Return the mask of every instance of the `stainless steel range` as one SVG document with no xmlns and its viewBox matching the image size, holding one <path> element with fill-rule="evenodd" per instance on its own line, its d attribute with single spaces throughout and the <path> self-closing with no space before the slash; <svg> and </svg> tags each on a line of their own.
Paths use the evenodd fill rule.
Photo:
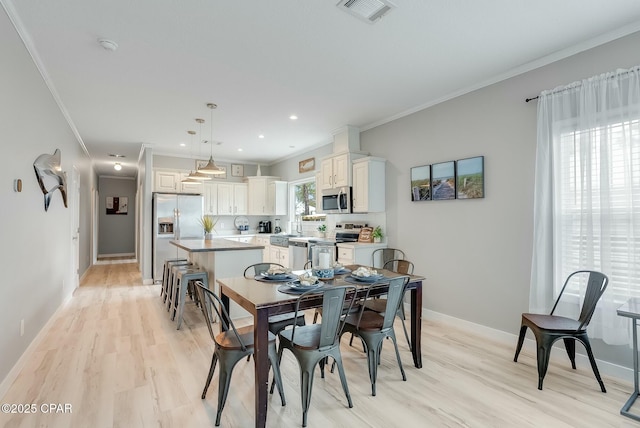
<svg viewBox="0 0 640 428">
<path fill-rule="evenodd" d="M 270 244 L 275 246 L 284 247 L 288 247 L 289 245 L 289 235 L 271 235 L 270 238 Z"/>
<path fill-rule="evenodd" d="M 359 223 L 351 222 L 341 222 L 336 224 L 335 231 L 335 236 L 332 238 L 325 238 L 311 239 L 309 240 L 308 255 L 308 260 L 311 260 L 311 255 L 312 247 L 316 245 L 335 245 L 339 243 L 352 242 L 357 242 L 359 237 L 360 230 L 364 227 L 368 227 L 368 224 L 363 222 Z M 336 262 L 338 252 L 336 250 Z"/>
</svg>

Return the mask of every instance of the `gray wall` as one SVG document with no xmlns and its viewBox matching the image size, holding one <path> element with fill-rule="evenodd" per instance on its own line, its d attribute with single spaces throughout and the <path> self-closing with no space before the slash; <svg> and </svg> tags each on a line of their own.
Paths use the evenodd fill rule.
<svg viewBox="0 0 640 428">
<path fill-rule="evenodd" d="M 0 249 L 0 264 L 3 274 L 0 284 L 0 323 L 2 330 L 0 337 L 0 382 L 5 379 L 20 357 L 61 304 L 71 296 L 75 282 L 71 267 L 72 247 L 72 209 L 76 192 L 69 191 L 69 208 L 64 207 L 60 193 L 54 193 L 48 212 L 44 211 L 43 196 L 33 171 L 33 163 L 40 154 L 47 153 L 52 154 L 57 147 L 61 150 L 62 168 L 71 180 L 74 166 L 78 171 L 80 180 L 79 200 L 75 201 L 80 208 L 79 259 L 79 273 L 83 274 L 89 265 L 91 250 L 91 192 L 95 185 L 94 178 L 89 159 L 70 128 L 4 9 L 0 6 L 0 56 L 2 63 L 0 75 L 0 146 L 5 153 L 3 166 L 0 170 L 0 194 L 2 201 L 2 245 Z M 22 179 L 24 189 L 19 193 L 12 190 L 13 179 Z M 20 336 L 20 320 L 25 324 L 24 336 Z"/>
<path fill-rule="evenodd" d="M 99 226 L 98 243 L 98 255 L 125 254 L 134 254 L 135 250 L 136 184 L 135 179 L 131 178 L 99 177 L 99 191 L 100 195 L 98 219 Z M 128 213 L 125 215 L 106 215 L 106 197 L 116 197 L 128 197 Z"/>
<path fill-rule="evenodd" d="M 532 240 L 533 199 L 536 135 L 536 102 L 525 103 L 523 99 L 536 95 L 541 91 L 608 71 L 640 64 L 640 32 L 438 105 L 361 133 L 361 148 L 387 159 L 387 232 L 390 245 L 404 249 L 416 266 L 416 271 L 427 276 L 424 305 L 428 309 L 516 335 L 520 324 L 520 314 L 528 310 Z M 410 167 L 464 158 L 485 155 L 485 199 L 477 200 L 410 202 Z M 628 348 L 607 346 L 597 340 L 595 352 L 598 358 L 628 366 L 631 355 Z"/>
</svg>

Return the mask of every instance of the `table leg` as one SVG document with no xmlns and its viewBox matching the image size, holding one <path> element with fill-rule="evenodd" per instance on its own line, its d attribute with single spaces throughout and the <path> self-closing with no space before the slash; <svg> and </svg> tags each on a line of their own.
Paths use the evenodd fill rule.
<svg viewBox="0 0 640 428">
<path fill-rule="evenodd" d="M 415 367 L 422 368 L 421 347 L 421 324 L 422 302 L 422 281 L 418 281 L 414 289 L 411 289 L 411 331 L 410 333 L 412 349 L 411 348 Z"/>
<path fill-rule="evenodd" d="M 634 390 L 632 394 L 628 400 L 622 408 L 620 412 L 623 415 L 636 420 L 640 421 L 640 416 L 634 414 L 629 411 L 633 404 L 640 394 L 639 387 L 639 382 L 638 378 L 639 372 L 638 349 L 637 336 L 637 319 L 632 317 L 633 350 L 633 361 L 634 383 Z"/>
<path fill-rule="evenodd" d="M 230 309 L 230 304 L 229 297 L 226 295 L 222 293 L 222 290 L 221 293 L 220 297 L 223 304 L 226 310 L 227 315 L 228 314 Z M 221 330 L 227 330 L 227 326 L 229 325 L 229 319 L 224 319 L 221 323 Z M 224 312 L 223 310 L 222 316 L 224 317 Z"/>
<path fill-rule="evenodd" d="M 255 375 L 255 424 L 256 428 L 263 428 L 266 426 L 269 371 L 268 348 L 269 344 L 268 331 L 268 311 L 263 309 L 256 312 L 254 316 L 254 353 Z"/>
</svg>

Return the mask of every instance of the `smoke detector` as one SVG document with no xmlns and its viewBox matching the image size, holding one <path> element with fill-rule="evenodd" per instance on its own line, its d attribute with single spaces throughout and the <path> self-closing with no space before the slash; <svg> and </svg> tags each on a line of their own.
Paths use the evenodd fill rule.
<svg viewBox="0 0 640 428">
<path fill-rule="evenodd" d="M 392 9 L 396 7 L 395 5 L 388 1 L 384 0 L 341 0 L 337 5 L 337 7 L 366 22 L 371 24 L 374 23 L 384 16 Z"/>
<path fill-rule="evenodd" d="M 118 47 L 117 43 L 111 40 L 101 38 L 103 39 L 98 39 L 99 44 L 106 50 L 112 51 L 116 51 Z"/>
</svg>

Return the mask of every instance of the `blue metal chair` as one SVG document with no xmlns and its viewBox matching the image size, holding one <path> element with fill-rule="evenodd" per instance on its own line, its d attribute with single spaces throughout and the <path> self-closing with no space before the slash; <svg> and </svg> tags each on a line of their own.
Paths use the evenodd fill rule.
<svg viewBox="0 0 640 428">
<path fill-rule="evenodd" d="M 324 377 L 324 368 L 327 357 L 332 357 L 338 368 L 342 386 L 347 399 L 349 408 L 353 407 L 342 362 L 340 350 L 340 337 L 344 324 L 343 309 L 345 305 L 352 306 L 355 298 L 356 286 L 327 286 L 304 292 L 297 300 L 295 314 L 302 312 L 300 308 L 301 304 L 312 295 L 316 297 L 322 294 L 322 302 L 323 314 L 321 323 L 302 326 L 295 326 L 291 329 L 283 330 L 279 334 L 278 361 L 281 361 L 283 350 L 287 349 L 291 351 L 299 363 L 300 371 L 300 379 L 303 416 L 302 426 L 307 427 L 307 414 L 310 406 L 315 367 L 320 364 L 321 376 Z M 273 392 L 273 385 L 270 391 Z"/>
<path fill-rule="evenodd" d="M 211 382 L 218 360 L 220 364 L 218 395 L 218 405 L 215 426 L 219 426 L 222 412 L 226 401 L 233 369 L 238 361 L 254 353 L 254 330 L 252 325 L 240 328 L 235 327 L 219 297 L 200 282 L 196 281 L 196 289 L 198 293 L 202 311 L 210 334 L 215 346 L 210 368 L 207 379 L 201 398 L 205 399 L 207 391 Z M 286 404 L 278 362 L 275 342 L 276 336 L 269 332 L 269 345 L 268 354 L 270 363 L 274 373 L 274 380 L 280 394 L 282 405 Z M 212 326 L 213 318 L 209 308 L 213 308 L 217 314 L 223 326 L 223 331 L 215 335 Z"/>
<path fill-rule="evenodd" d="M 375 311 L 366 310 L 365 306 L 371 290 L 380 286 L 375 284 L 370 285 L 365 296 L 365 302 L 358 313 L 348 315 L 345 320 L 344 334 L 348 332 L 361 338 L 366 353 L 373 396 L 376 396 L 376 387 L 377 371 L 383 340 L 388 337 L 392 339 L 403 381 L 407 380 L 402 364 L 397 344 L 393 323 L 399 309 L 409 277 L 403 276 L 390 279 L 385 308 L 383 316 Z"/>
</svg>

